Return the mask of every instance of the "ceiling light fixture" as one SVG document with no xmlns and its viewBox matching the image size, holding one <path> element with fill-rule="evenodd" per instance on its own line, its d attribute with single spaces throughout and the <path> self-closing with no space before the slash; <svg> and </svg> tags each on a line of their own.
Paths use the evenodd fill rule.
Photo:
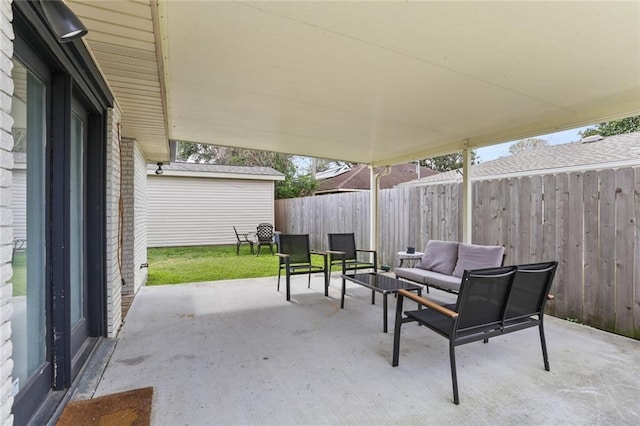
<svg viewBox="0 0 640 426">
<path fill-rule="evenodd" d="M 88 30 L 68 6 L 62 0 L 42 0 L 40 3 L 47 19 L 60 43 L 66 43 L 80 38 L 87 34 Z"/>
</svg>

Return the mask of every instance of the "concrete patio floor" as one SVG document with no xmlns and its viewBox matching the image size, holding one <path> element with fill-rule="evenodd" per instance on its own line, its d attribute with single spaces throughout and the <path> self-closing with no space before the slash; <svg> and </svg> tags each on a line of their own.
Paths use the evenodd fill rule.
<svg viewBox="0 0 640 426">
<path fill-rule="evenodd" d="M 382 333 L 382 305 L 380 295 L 375 306 L 370 305 L 370 291 L 354 285 L 348 287 L 345 309 L 339 309 L 339 278 L 333 277 L 330 298 L 323 297 L 321 277 L 313 277 L 311 289 L 307 289 L 306 276 L 293 277 L 291 303 L 285 301 L 284 283 L 276 293 L 276 278 L 266 278 L 141 288 L 129 312 L 112 356 L 93 396 L 97 396 L 149 386 L 154 386 L 152 425 L 264 424 L 474 424 L 599 425 L 640 424 L 640 342 L 547 316 L 545 324 L 551 371 L 545 372 L 537 329 L 531 329 L 490 340 L 489 344 L 473 343 L 457 348 L 460 406 L 453 405 L 447 340 L 424 328 L 411 324 L 403 326 L 400 366 L 391 367 L 395 299 L 390 298 L 389 309 L 390 333 Z M 451 300 L 452 295 L 432 291 L 433 299 Z"/>
</svg>

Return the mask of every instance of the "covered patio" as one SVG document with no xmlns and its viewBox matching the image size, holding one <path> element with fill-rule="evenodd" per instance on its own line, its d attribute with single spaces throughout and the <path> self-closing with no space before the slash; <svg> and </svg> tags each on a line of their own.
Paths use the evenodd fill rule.
<svg viewBox="0 0 640 426">
<path fill-rule="evenodd" d="M 418 326 L 404 326 L 399 368 L 391 367 L 393 333 L 382 333 L 381 301 L 372 307 L 368 289 L 348 286 L 345 310 L 339 308 L 339 279 L 334 275 L 329 298 L 324 297 L 320 277 L 314 277 L 309 290 L 304 276 L 292 277 L 292 304 L 285 301 L 284 294 L 276 292 L 276 277 L 143 288 L 135 299 L 117 341 L 106 341 L 104 361 L 108 363 L 102 375 L 89 375 L 91 380 L 82 384 L 74 398 L 88 398 L 149 386 L 154 386 L 152 425 L 256 424 L 638 424 L 640 420 L 640 342 L 549 316 L 545 317 L 551 372 L 544 371 L 538 333 L 534 329 L 460 347 L 457 351 L 461 405 L 452 402 L 447 340 Z M 431 296 L 444 302 L 453 296 L 433 290 Z M 389 316 L 393 318 L 395 302 L 389 303 Z"/>
</svg>

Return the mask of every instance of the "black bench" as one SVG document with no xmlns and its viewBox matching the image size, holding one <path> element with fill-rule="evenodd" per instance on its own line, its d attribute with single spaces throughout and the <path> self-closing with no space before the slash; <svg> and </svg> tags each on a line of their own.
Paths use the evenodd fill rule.
<svg viewBox="0 0 640 426">
<path fill-rule="evenodd" d="M 459 404 L 455 357 L 455 347 L 465 344 L 482 340 L 487 343 L 489 338 L 536 326 L 539 328 L 545 370 L 549 372 L 549 365 L 543 326 L 544 308 L 550 289 L 557 266 L 557 261 L 533 264 L 476 270 L 465 270 L 456 304 L 444 306 L 404 290 L 399 290 L 397 303 L 392 366 L 397 366 L 399 359 L 401 324 L 408 322 L 416 322 L 429 328 L 449 340 L 449 346 L 454 403 Z M 402 309 L 404 296 L 428 308 L 403 313 Z"/>
</svg>

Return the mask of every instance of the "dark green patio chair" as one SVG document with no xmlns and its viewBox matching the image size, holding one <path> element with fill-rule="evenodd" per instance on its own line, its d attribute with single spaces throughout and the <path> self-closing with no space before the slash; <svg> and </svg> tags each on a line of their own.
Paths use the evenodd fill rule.
<svg viewBox="0 0 640 426">
<path fill-rule="evenodd" d="M 290 301 L 290 276 L 294 275 L 309 274 L 308 287 L 310 288 L 311 273 L 323 272 L 325 292 L 325 296 L 328 296 L 328 278 L 327 257 L 325 253 L 311 250 L 310 247 L 308 234 L 279 234 L 279 252 L 275 254 L 279 257 L 279 262 L 277 291 L 279 291 L 281 274 L 284 269 L 286 277 L 286 300 Z M 323 256 L 323 266 L 312 265 L 311 255 Z"/>
<path fill-rule="evenodd" d="M 254 237 L 252 233 L 238 233 L 238 232 L 235 226 L 233 226 L 234 231 L 237 238 L 236 254 L 239 255 L 240 246 L 244 243 L 249 243 L 250 247 L 251 254 L 254 254 Z"/>
<path fill-rule="evenodd" d="M 374 272 L 377 272 L 377 254 L 376 250 L 361 249 L 357 249 L 356 246 L 354 233 L 328 233 L 329 250 L 326 252 L 330 255 L 329 268 L 329 277 L 331 273 L 332 266 L 337 265 L 343 268 L 343 273 L 350 271 L 362 269 L 373 269 Z M 359 253 L 368 253 L 373 255 L 373 262 L 363 260 L 358 258 Z"/>
<path fill-rule="evenodd" d="M 269 223 L 262 223 L 257 226 L 257 230 L 256 234 L 257 238 L 257 242 L 256 255 L 260 255 L 261 247 L 268 246 L 270 250 L 271 254 L 274 254 L 273 247 L 275 243 L 274 238 L 274 231 L 273 226 Z"/>
</svg>

